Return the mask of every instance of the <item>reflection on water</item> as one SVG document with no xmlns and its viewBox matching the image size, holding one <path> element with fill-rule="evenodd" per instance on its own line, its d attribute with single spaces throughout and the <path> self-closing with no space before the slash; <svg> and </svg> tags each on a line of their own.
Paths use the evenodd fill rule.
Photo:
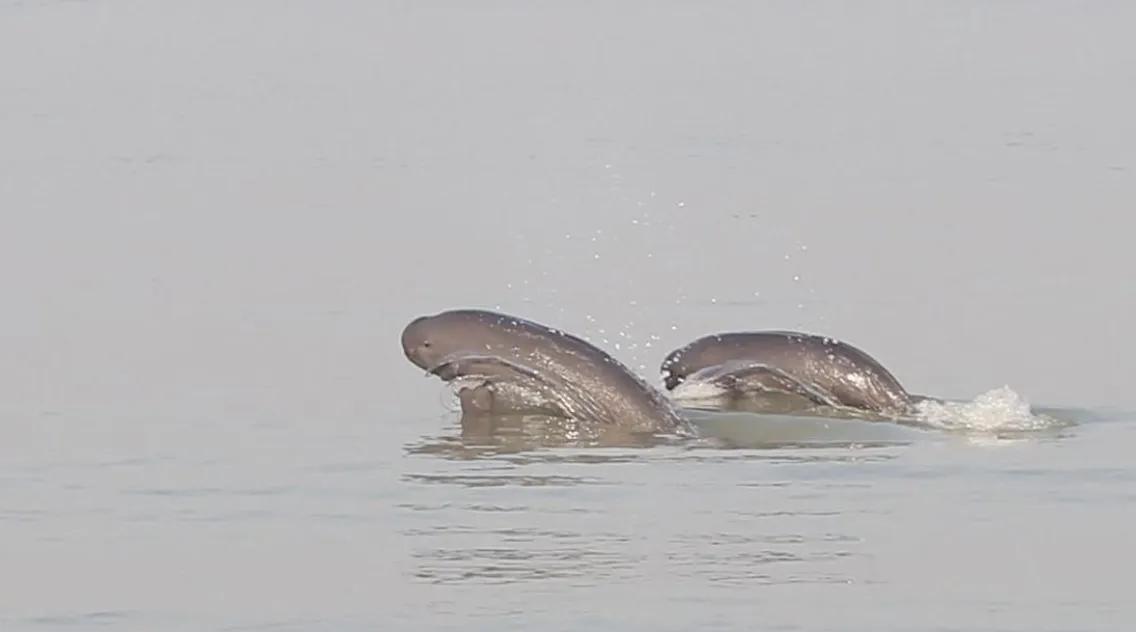
<svg viewBox="0 0 1136 632">
<path fill-rule="evenodd" d="M 1002 388 L 983 393 L 971 401 L 922 400 L 918 416 L 889 420 L 853 411 L 824 409 L 788 414 L 749 411 L 735 407 L 725 410 L 692 407 L 682 409 L 682 415 L 698 430 L 698 439 L 629 433 L 618 428 L 592 425 L 541 415 L 460 415 L 457 431 L 423 439 L 407 448 L 409 454 L 433 454 L 451 459 L 477 459 L 510 455 L 515 459 L 564 459 L 579 462 L 591 459 L 604 462 L 639 459 L 643 448 L 671 449 L 676 451 L 733 449 L 748 450 L 775 449 L 880 448 L 946 440 L 962 437 L 973 443 L 1067 438 L 1079 421 L 1096 419 L 1099 415 L 1070 408 L 1033 408 L 1013 390 Z"/>
<path fill-rule="evenodd" d="M 822 417 L 763 415 L 735 411 L 717 412 L 691 409 L 683 412 L 701 433 L 698 438 L 632 434 L 613 428 L 599 428 L 582 438 L 574 425 L 562 419 L 532 415 L 503 415 L 461 416 L 458 424 L 436 435 L 428 435 L 406 446 L 409 455 L 431 455 L 451 460 L 493 459 L 497 461 L 518 464 L 533 462 L 609 463 L 638 461 L 648 456 L 653 460 L 686 460 L 757 459 L 796 461 L 844 459 L 849 457 L 830 448 L 861 450 L 902 446 L 917 441 L 939 441 L 942 435 L 893 423 Z"/>
<path fill-rule="evenodd" d="M 413 555 L 419 564 L 416 575 L 418 579 L 435 583 L 477 582 L 482 583 L 506 583 L 537 580 L 579 578 L 590 582 L 602 578 L 628 577 L 633 575 L 637 564 L 642 558 L 624 553 L 630 538 L 626 534 L 598 532 L 586 533 L 535 528 L 511 528 L 476 530 L 443 528 L 421 533 L 406 533 L 427 540 L 427 546 L 417 549 Z"/>
<path fill-rule="evenodd" d="M 651 435 L 629 433 L 616 428 L 588 428 L 586 433 L 581 431 L 580 426 L 569 420 L 539 415 L 462 415 L 455 433 L 432 437 L 409 447 L 408 452 L 412 454 L 434 454 L 453 459 L 472 459 L 519 453 L 546 448 L 645 448 L 673 443 L 676 439 Z M 607 459 L 606 455 L 593 455 L 584 458 Z"/>
<path fill-rule="evenodd" d="M 548 476 L 499 476 L 455 475 L 422 475 L 410 474 L 403 477 L 407 480 L 424 483 L 434 483 L 458 485 L 467 487 L 514 486 L 570 486 L 597 482 L 596 481 L 580 477 Z"/>
<path fill-rule="evenodd" d="M 415 502 L 399 504 L 410 524 L 401 532 L 410 547 L 414 580 L 432 584 L 498 584 L 544 582 L 589 586 L 610 582 L 637 582 L 661 575 L 726 585 L 848 584 L 858 579 L 848 563 L 862 555 L 863 537 L 840 526 L 843 518 L 863 512 L 841 497 L 870 494 L 872 486 L 861 481 L 801 480 L 781 473 L 781 468 L 866 467 L 888 463 L 899 457 L 906 442 L 880 442 L 879 446 L 842 440 L 821 445 L 802 443 L 800 432 L 789 433 L 783 443 L 772 442 L 769 426 L 754 445 L 742 448 L 714 438 L 684 441 L 619 437 L 579 441 L 561 424 L 534 417 L 462 419 L 453 427 L 405 446 L 410 471 L 400 478 Z M 754 418 L 733 416 L 718 423 L 754 423 Z M 685 500 L 675 506 L 676 494 Z M 734 473 L 722 478 L 723 469 Z"/>
<path fill-rule="evenodd" d="M 680 523 L 657 523 L 651 514 L 674 514 L 675 507 L 659 507 L 653 512 L 646 497 L 623 504 L 624 510 L 651 512 L 630 521 L 615 517 L 620 506 L 560 496 L 534 496 L 528 505 L 514 505 L 504 510 L 477 503 L 448 503 L 437 505 L 404 505 L 422 525 L 402 530 L 415 562 L 414 578 L 431 583 L 505 583 L 576 579 L 584 585 L 594 585 L 602 580 L 637 581 L 658 573 L 717 582 L 798 583 L 846 583 L 855 578 L 842 563 L 860 554 L 863 537 L 840 529 L 843 510 L 803 509 L 805 503 L 816 505 L 815 499 L 786 500 L 802 507 L 800 511 L 725 511 L 707 506 L 686 508 Z"/>
<path fill-rule="evenodd" d="M 913 449 L 926 456 L 955 445 L 983 449 L 949 432 L 858 420 L 687 411 L 704 437 L 685 441 L 615 435 L 579 439 L 568 425 L 541 417 L 462 418 L 451 426 L 404 446 L 408 467 L 401 480 L 413 502 L 399 504 L 408 525 L 400 531 L 409 548 L 414 581 L 437 585 L 546 583 L 562 586 L 628 585 L 658 576 L 724 587 L 875 584 L 870 554 L 893 519 L 899 489 L 940 484 L 957 476 L 982 475 L 981 466 L 965 472 L 949 465 L 930 470 L 903 464 Z M 1013 468 L 998 473 L 1002 482 L 1020 478 L 1032 470 Z M 1052 428 L 1032 433 L 1017 432 L 1019 438 L 1052 439 Z"/>
<path fill-rule="evenodd" d="M 96 611 L 79 614 L 44 617 L 38 617 L 31 619 L 30 623 L 41 626 L 64 627 L 79 629 L 90 627 L 101 627 L 110 626 L 120 623 L 132 614 L 128 611 Z"/>
</svg>

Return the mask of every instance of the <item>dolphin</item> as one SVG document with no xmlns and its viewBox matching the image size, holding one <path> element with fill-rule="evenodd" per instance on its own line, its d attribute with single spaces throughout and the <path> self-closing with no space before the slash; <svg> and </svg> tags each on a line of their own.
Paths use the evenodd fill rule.
<svg viewBox="0 0 1136 632">
<path fill-rule="evenodd" d="M 506 314 L 463 308 L 414 319 L 401 333 L 403 352 L 412 363 L 457 388 L 463 414 L 533 413 L 614 427 L 634 433 L 693 434 L 690 426 L 667 397 L 605 352 L 583 340 L 551 327 Z"/>
<path fill-rule="evenodd" d="M 893 417 L 911 413 L 915 402 L 926 398 L 908 393 L 895 377 L 876 360 L 856 347 L 829 337 L 791 331 L 757 331 L 721 333 L 702 337 L 668 354 L 660 367 L 666 390 L 674 392 L 679 385 L 709 384 L 735 403 L 741 398 L 756 401 L 778 412 L 796 411 L 811 408 L 849 409 Z"/>
</svg>

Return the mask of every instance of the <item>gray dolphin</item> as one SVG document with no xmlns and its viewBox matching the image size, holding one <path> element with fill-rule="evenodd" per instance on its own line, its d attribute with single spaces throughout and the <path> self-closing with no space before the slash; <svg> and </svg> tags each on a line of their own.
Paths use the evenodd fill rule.
<svg viewBox="0 0 1136 632">
<path fill-rule="evenodd" d="M 635 433 L 690 433 L 690 428 L 667 397 L 603 351 L 585 341 L 553 328 L 508 315 L 481 310 L 461 309 L 418 318 L 408 324 L 400 336 L 405 355 L 412 363 L 443 380 L 457 384 L 463 413 L 536 413 L 613 426 Z"/>
<path fill-rule="evenodd" d="M 801 409 L 815 406 L 853 409 L 891 416 L 911 413 L 914 402 L 925 398 L 909 394 L 894 376 L 871 356 L 851 345 L 828 337 L 790 331 L 761 331 L 722 333 L 703 337 L 668 354 L 661 366 L 665 387 L 672 391 L 686 381 L 708 383 L 734 396 L 747 396 L 770 401 L 775 397 L 781 409 Z"/>
</svg>

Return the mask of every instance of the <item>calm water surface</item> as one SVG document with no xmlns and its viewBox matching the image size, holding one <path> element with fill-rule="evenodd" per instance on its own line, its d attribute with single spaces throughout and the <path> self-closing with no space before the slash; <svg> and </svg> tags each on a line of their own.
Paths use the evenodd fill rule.
<svg viewBox="0 0 1136 632">
<path fill-rule="evenodd" d="M 1136 421 L 1132 203 L 1136 192 L 1136 50 L 1129 33 L 1136 11 L 1125 3 L 678 3 L 573 4 L 406 2 L 238 3 L 0 1 L 0 502 L 0 628 L 6 631 L 107 630 L 1131 630 L 1136 622 L 1130 570 L 1136 562 Z M 784 419 L 702 419 L 713 440 L 624 447 L 550 445 L 513 430 L 462 428 L 446 391 L 402 358 L 397 335 L 413 316 L 463 306 L 501 309 L 587 336 L 653 381 L 666 352 L 702 334 L 730 329 L 795 328 L 841 337 L 871 352 L 913 391 L 967 401 L 998 388 L 1073 424 L 1036 432 L 1006 432 L 997 406 L 949 431 L 783 425 Z"/>
</svg>

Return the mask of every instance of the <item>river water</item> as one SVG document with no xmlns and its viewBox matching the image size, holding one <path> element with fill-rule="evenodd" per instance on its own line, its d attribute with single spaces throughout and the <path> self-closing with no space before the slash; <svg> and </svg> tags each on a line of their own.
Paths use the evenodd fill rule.
<svg viewBox="0 0 1136 632">
<path fill-rule="evenodd" d="M 0 434 L 0 629 L 7 630 L 689 630 L 1130 630 L 1136 621 L 1130 570 L 1136 561 L 1136 419 L 1132 204 L 1136 190 L 1136 9 L 1125 3 L 595 3 L 43 1 L 0 1 Z M 585 336 L 655 383 L 666 352 L 709 332 L 745 329 L 799 329 L 838 337 L 869 351 L 914 392 L 956 400 L 930 430 L 740 415 L 698 417 L 708 439 L 643 446 L 547 445 L 516 429 L 462 429 L 449 392 L 402 357 L 398 333 L 412 317 L 456 307 L 498 309 Z M 1029 426 L 1041 414 L 1062 422 Z"/>
</svg>

